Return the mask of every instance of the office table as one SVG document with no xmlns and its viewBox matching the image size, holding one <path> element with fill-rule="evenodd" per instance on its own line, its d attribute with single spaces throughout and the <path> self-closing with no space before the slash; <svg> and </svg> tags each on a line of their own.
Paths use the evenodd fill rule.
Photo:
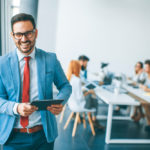
<svg viewBox="0 0 150 150">
<path fill-rule="evenodd" d="M 137 99 L 139 101 L 143 104 L 147 104 L 150 103 L 150 96 L 146 95 L 146 91 L 145 93 L 142 89 L 137 88 L 133 88 L 133 87 L 127 85 L 123 85 L 123 88 L 127 90 L 128 91 L 130 96 Z"/>
<path fill-rule="evenodd" d="M 120 143 L 133 144 L 150 144 L 150 140 L 144 139 L 111 139 L 112 120 L 115 119 L 122 120 L 123 118 L 116 117 L 118 118 L 113 117 L 113 105 L 122 105 L 135 106 L 139 106 L 140 104 L 140 102 L 136 100 L 132 97 L 127 94 L 123 93 L 122 94 L 118 94 L 118 95 L 113 93 L 106 90 L 101 87 L 97 87 L 95 90 L 96 95 L 102 99 L 107 105 L 108 103 L 108 114 L 107 118 L 106 133 L 105 141 L 107 144 L 114 143 L 118 143 L 122 144 Z"/>
</svg>

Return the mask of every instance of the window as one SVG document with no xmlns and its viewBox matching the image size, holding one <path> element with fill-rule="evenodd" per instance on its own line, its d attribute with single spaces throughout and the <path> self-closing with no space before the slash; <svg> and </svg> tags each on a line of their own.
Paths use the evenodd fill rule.
<svg viewBox="0 0 150 150">
<path fill-rule="evenodd" d="M 3 55 L 7 53 L 15 48 L 15 46 L 10 36 L 11 28 L 11 23 L 10 25 L 11 19 L 11 17 L 18 13 L 19 13 L 20 9 L 20 0 L 15 0 L 9 1 L 5 0 L 1 0 L 1 11 L 2 9 L 1 14 L 1 37 L 2 53 L 1 51 L 2 55 Z"/>
<path fill-rule="evenodd" d="M 11 5 L 12 11 L 12 16 L 13 16 L 19 13 L 20 9 L 19 10 L 20 6 L 20 0 L 13 0 L 12 3 L 12 7 Z"/>
</svg>

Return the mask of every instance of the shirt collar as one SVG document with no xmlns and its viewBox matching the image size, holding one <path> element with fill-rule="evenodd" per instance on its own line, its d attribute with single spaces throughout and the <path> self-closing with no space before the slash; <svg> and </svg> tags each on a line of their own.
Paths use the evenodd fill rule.
<svg viewBox="0 0 150 150">
<path fill-rule="evenodd" d="M 19 51 L 17 47 L 17 55 L 20 62 L 24 57 L 26 57 L 26 55 L 24 55 L 24 54 L 20 52 L 20 49 Z M 33 59 L 35 59 L 35 47 L 32 52 L 33 53 L 29 53 L 31 54 L 27 56 L 29 56 Z"/>
</svg>

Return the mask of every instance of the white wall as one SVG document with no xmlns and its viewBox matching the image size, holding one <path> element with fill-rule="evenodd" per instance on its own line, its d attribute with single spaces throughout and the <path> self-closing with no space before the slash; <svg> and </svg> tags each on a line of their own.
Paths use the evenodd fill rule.
<svg viewBox="0 0 150 150">
<path fill-rule="evenodd" d="M 77 59 L 80 54 L 85 54 L 90 57 L 89 70 L 93 71 L 99 71 L 100 61 L 111 62 L 110 69 L 119 72 L 124 72 L 131 75 L 135 63 L 140 60 L 144 61 L 145 59 L 150 58 L 150 0 L 59 0 L 57 28 L 56 45 L 56 52 L 65 70 L 67 69 L 69 61 L 72 59 Z"/>
<path fill-rule="evenodd" d="M 37 47 L 38 47 L 47 51 L 55 51 L 56 45 L 56 34 L 57 18 L 58 0 L 39 0 L 38 9 L 37 26 L 38 30 L 38 34 L 37 43 L 36 42 Z"/>
<path fill-rule="evenodd" d="M 124 72 L 130 75 L 133 71 L 133 68 L 135 63 L 140 60 L 143 61 L 146 59 L 150 58 L 150 51 L 149 53 L 150 45 L 150 0 L 39 0 L 38 15 L 38 23 L 39 35 L 37 41 L 37 46 L 48 51 L 55 51 L 57 54 L 66 72 L 68 64 L 71 59 L 77 59 L 80 54 L 85 54 L 90 57 L 89 70 L 94 72 L 99 71 L 100 61 L 105 61 L 111 63 L 109 69 L 119 72 Z"/>
</svg>

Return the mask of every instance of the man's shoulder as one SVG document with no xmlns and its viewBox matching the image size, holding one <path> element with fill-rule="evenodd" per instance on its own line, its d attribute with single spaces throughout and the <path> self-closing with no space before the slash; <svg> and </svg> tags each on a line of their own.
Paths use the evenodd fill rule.
<svg viewBox="0 0 150 150">
<path fill-rule="evenodd" d="M 2 56 L 0 56 L 0 65 L 7 63 L 9 58 L 13 56 L 15 52 L 15 51 L 16 50 L 12 51 Z"/>
<path fill-rule="evenodd" d="M 56 53 L 52 52 L 48 52 L 44 50 L 37 48 L 36 49 L 37 53 L 39 53 L 46 56 L 56 57 Z"/>
</svg>

